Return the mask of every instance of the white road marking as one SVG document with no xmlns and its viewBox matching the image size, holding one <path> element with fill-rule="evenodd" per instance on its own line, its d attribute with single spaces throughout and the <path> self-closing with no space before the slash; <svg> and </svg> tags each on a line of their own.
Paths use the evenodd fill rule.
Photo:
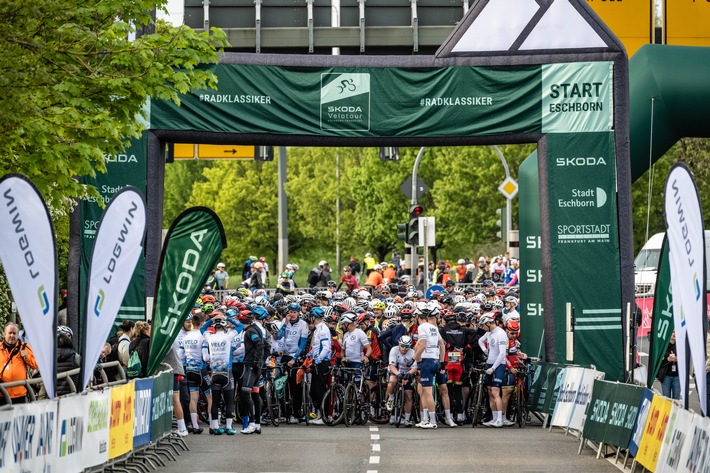
<svg viewBox="0 0 710 473">
<path fill-rule="evenodd" d="M 369 431 L 372 432 L 376 432 L 380 429 L 377 427 L 369 427 Z"/>
<path fill-rule="evenodd" d="M 372 434 L 370 435 L 371 439 L 372 440 L 380 440 L 380 435 L 378 434 Z"/>
<path fill-rule="evenodd" d="M 373 452 L 377 452 L 381 451 L 380 446 L 380 444 L 372 444 L 372 450 Z"/>
<path fill-rule="evenodd" d="M 376 470 L 367 470 L 367 472 L 365 473 L 378 473 L 378 471 Z"/>
<path fill-rule="evenodd" d="M 380 460 L 380 457 L 378 456 L 370 456 L 369 463 L 372 464 L 379 464 Z"/>
</svg>

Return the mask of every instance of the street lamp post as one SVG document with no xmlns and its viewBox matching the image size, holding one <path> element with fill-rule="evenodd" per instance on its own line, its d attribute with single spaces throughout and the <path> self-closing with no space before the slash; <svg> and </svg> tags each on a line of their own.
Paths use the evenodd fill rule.
<svg viewBox="0 0 710 473">
<path fill-rule="evenodd" d="M 506 197 L 506 235 L 500 235 L 504 238 L 506 245 L 506 249 L 510 246 L 509 236 L 509 231 L 512 230 L 512 200 L 510 197 Z M 506 179 L 510 178 L 509 168 L 505 157 L 502 152 L 497 145 L 491 145 L 497 153 L 501 161 L 505 171 Z"/>
</svg>

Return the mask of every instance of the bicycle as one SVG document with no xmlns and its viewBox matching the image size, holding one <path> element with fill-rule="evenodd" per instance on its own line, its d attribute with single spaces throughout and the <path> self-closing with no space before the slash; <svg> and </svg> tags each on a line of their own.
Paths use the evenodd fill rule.
<svg viewBox="0 0 710 473">
<path fill-rule="evenodd" d="M 332 378 L 331 383 L 324 396 L 321 405 L 321 411 L 323 415 L 323 420 L 326 425 L 333 426 L 338 424 L 343 421 L 345 414 L 344 404 L 345 402 L 345 387 L 339 382 L 344 376 L 343 368 L 339 366 L 333 366 L 331 371 Z"/>
<path fill-rule="evenodd" d="M 528 380 L 530 363 L 527 359 L 525 362 L 525 367 L 516 371 L 515 376 L 515 381 L 514 402 L 510 404 L 509 408 L 510 414 L 509 418 L 514 419 L 520 429 L 526 424 L 529 415 L 527 406 L 528 388 Z"/>
<path fill-rule="evenodd" d="M 344 401 L 344 420 L 346 427 L 358 423 L 364 425 L 368 420 L 370 412 L 370 389 L 364 382 L 363 368 L 350 368 L 344 367 L 342 369 L 346 375 L 348 382 L 346 383 Z"/>
<path fill-rule="evenodd" d="M 290 412 L 293 417 L 296 417 L 300 410 L 301 417 L 298 422 L 300 423 L 302 419 L 308 426 L 311 419 L 315 419 L 315 408 L 310 396 L 310 389 L 311 383 L 310 372 L 313 360 L 307 357 L 301 365 L 295 365 L 291 367 L 284 365 L 283 368 L 290 371 L 296 370 L 296 389 L 302 389 L 302 401 L 300 406 L 295 406 L 293 402 L 293 395 L 290 383 L 286 384 L 286 392 L 284 401 L 286 415 Z M 287 416 L 287 423 L 292 423 L 291 418 Z"/>
<path fill-rule="evenodd" d="M 370 420 L 377 424 L 385 424 L 389 421 L 390 413 L 386 408 L 386 388 L 389 376 L 389 371 L 385 365 L 384 367 L 381 361 L 376 361 L 377 370 L 376 384 L 374 388 L 370 389 L 370 409 L 368 413 Z"/>
<path fill-rule="evenodd" d="M 486 416 L 490 412 L 487 389 L 484 382 L 485 369 L 478 367 L 473 367 L 471 373 L 471 379 L 476 373 L 477 380 L 473 387 L 471 388 L 464 404 L 466 408 L 467 418 L 471 418 L 472 427 L 475 428 Z"/>
<path fill-rule="evenodd" d="M 398 377 L 397 387 L 395 389 L 395 395 L 394 406 L 392 411 L 395 421 L 395 427 L 398 428 L 404 424 L 405 408 L 406 399 L 405 398 L 405 385 L 412 380 L 412 376 L 407 373 Z M 415 391 L 412 391 L 412 404 L 411 408 L 413 414 L 414 408 L 414 395 Z M 412 422 L 412 418 L 410 417 L 410 422 Z"/>
<path fill-rule="evenodd" d="M 275 380 L 274 374 L 277 368 L 275 364 L 267 364 L 264 370 L 264 377 L 263 396 L 265 399 L 266 411 L 268 414 L 269 420 L 273 426 L 277 427 L 280 425 L 281 413 L 280 403 L 277 396 L 274 379 Z"/>
</svg>

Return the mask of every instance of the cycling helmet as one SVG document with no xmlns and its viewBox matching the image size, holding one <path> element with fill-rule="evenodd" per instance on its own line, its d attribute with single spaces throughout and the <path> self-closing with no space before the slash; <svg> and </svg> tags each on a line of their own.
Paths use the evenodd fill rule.
<svg viewBox="0 0 710 473">
<path fill-rule="evenodd" d="M 319 291 L 316 295 L 316 299 L 322 299 L 329 300 L 332 298 L 332 294 L 328 291 Z"/>
<path fill-rule="evenodd" d="M 281 299 L 275 303 L 275 308 L 280 315 L 284 315 L 288 309 L 289 304 L 285 299 Z"/>
<path fill-rule="evenodd" d="M 456 313 L 456 321 L 460 323 L 464 323 L 468 322 L 469 318 L 469 314 L 465 312 L 458 312 L 460 313 Z"/>
<path fill-rule="evenodd" d="M 506 294 L 506 293 L 505 289 L 501 288 L 497 288 L 499 289 L 496 289 L 495 294 L 498 296 L 505 296 Z"/>
<path fill-rule="evenodd" d="M 200 308 L 202 304 L 202 299 L 199 297 L 198 297 L 195 302 L 193 307 L 198 308 Z"/>
<path fill-rule="evenodd" d="M 371 299 L 371 295 L 367 290 L 363 290 L 359 292 L 358 292 L 357 296 L 358 300 L 361 300 L 368 301 Z"/>
<path fill-rule="evenodd" d="M 357 318 L 356 314 L 355 314 L 351 312 L 346 312 L 341 316 L 340 321 L 341 325 L 346 325 L 355 322 L 356 318 Z"/>
<path fill-rule="evenodd" d="M 385 318 L 390 319 L 398 316 L 399 310 L 396 305 L 392 304 L 386 308 L 384 314 Z"/>
<path fill-rule="evenodd" d="M 418 299 L 416 292 L 417 291 L 410 291 L 405 295 L 405 299 L 411 299 L 415 300 Z"/>
<path fill-rule="evenodd" d="M 393 318 L 388 319 L 383 323 L 382 327 L 383 332 L 384 331 L 389 330 L 399 324 L 401 321 L 398 317 Z"/>
<path fill-rule="evenodd" d="M 369 303 L 369 308 L 372 310 L 385 310 L 386 306 L 384 302 L 380 300 L 374 300 Z"/>
<path fill-rule="evenodd" d="M 514 320 L 509 320 L 507 324 L 507 329 L 514 332 L 518 332 L 520 330 L 520 326 L 518 322 Z"/>
<path fill-rule="evenodd" d="M 259 320 L 263 320 L 268 318 L 269 316 L 268 311 L 262 306 L 256 306 L 251 309 L 251 310 L 255 317 Z"/>
<path fill-rule="evenodd" d="M 330 314 L 332 315 L 327 315 L 324 317 L 324 321 L 327 323 L 337 323 L 338 321 L 338 316 L 335 314 Z"/>
<path fill-rule="evenodd" d="M 344 303 L 339 303 L 341 304 L 336 304 L 333 308 L 336 313 L 341 314 L 351 311 L 351 307 Z"/>
<path fill-rule="evenodd" d="M 337 285 L 335 281 L 331 280 L 327 282 L 327 287 L 336 287 Z"/>
<path fill-rule="evenodd" d="M 230 308 L 235 307 L 238 302 L 238 298 L 231 296 L 226 296 L 224 301 L 224 305 L 228 308 Z"/>
<path fill-rule="evenodd" d="M 400 338 L 398 343 L 400 347 L 405 348 L 411 348 L 412 346 L 412 339 L 409 335 L 404 335 Z"/>
<path fill-rule="evenodd" d="M 255 304 L 260 306 L 264 306 L 269 305 L 269 301 L 268 297 L 264 295 L 260 295 L 260 296 L 255 297 Z"/>
<path fill-rule="evenodd" d="M 454 302 L 454 304 L 457 304 L 462 303 L 466 301 L 465 297 L 458 295 L 453 298 Z"/>
<path fill-rule="evenodd" d="M 226 316 L 232 318 L 238 317 L 239 314 L 238 314 L 237 310 L 233 308 L 229 308 L 226 312 Z"/>
<path fill-rule="evenodd" d="M 342 302 L 351 309 L 354 307 L 355 307 L 356 303 L 357 303 L 355 299 L 351 297 L 348 297 Z"/>
<path fill-rule="evenodd" d="M 446 295 L 442 297 L 440 301 L 443 304 L 452 304 L 454 303 L 454 299 L 453 297 L 449 295 Z"/>
<path fill-rule="evenodd" d="M 250 293 L 248 289 L 243 287 L 240 287 L 237 291 L 244 296 L 248 296 Z"/>
<path fill-rule="evenodd" d="M 500 310 L 504 308 L 504 304 L 503 301 L 498 300 L 494 300 L 493 303 L 494 310 Z"/>
<path fill-rule="evenodd" d="M 333 300 L 339 301 L 343 301 L 344 300 L 348 297 L 346 292 L 343 291 L 339 291 L 333 294 Z"/>
<path fill-rule="evenodd" d="M 299 301 L 299 296 L 291 294 L 286 296 L 285 299 L 288 303 L 297 302 Z"/>
<path fill-rule="evenodd" d="M 65 325 L 59 325 L 57 328 L 57 335 L 62 334 L 66 335 L 71 339 L 73 339 L 73 332 L 71 328 Z"/>
<path fill-rule="evenodd" d="M 299 304 L 297 302 L 293 302 L 287 305 L 287 311 L 291 311 L 300 312 L 301 308 Z"/>
<path fill-rule="evenodd" d="M 218 317 L 220 318 L 213 318 L 212 321 L 213 319 L 212 325 L 215 327 L 219 327 L 226 328 L 227 326 L 227 322 L 224 318 Z"/>
<path fill-rule="evenodd" d="M 489 312 L 493 310 L 494 310 L 494 306 L 492 302 L 488 301 L 485 301 L 480 304 L 480 309 L 485 312 Z"/>
<path fill-rule="evenodd" d="M 214 304 L 216 302 L 216 298 L 213 295 L 209 294 L 203 294 L 201 297 L 202 304 L 210 303 Z"/>
<path fill-rule="evenodd" d="M 360 300 L 356 303 L 356 307 L 358 307 L 362 309 L 362 310 L 366 310 L 369 309 L 369 302 L 366 300 Z"/>
<path fill-rule="evenodd" d="M 457 313 L 452 310 L 444 309 L 446 310 L 442 311 L 442 314 L 445 319 L 451 319 L 455 318 L 456 314 Z"/>
<path fill-rule="evenodd" d="M 308 311 L 309 310 L 317 305 L 315 301 L 311 299 L 305 299 L 300 302 L 300 306 Z"/>
<path fill-rule="evenodd" d="M 495 297 L 495 291 L 492 289 L 486 289 L 483 294 L 486 298 Z"/>
<path fill-rule="evenodd" d="M 254 315 L 250 309 L 245 309 L 247 310 L 242 310 L 239 314 L 238 320 L 244 322 L 253 320 L 254 316 Z"/>
<path fill-rule="evenodd" d="M 315 307 L 310 310 L 310 316 L 320 319 L 323 319 L 325 315 L 325 312 L 323 308 L 319 307 Z"/>
<path fill-rule="evenodd" d="M 324 306 L 326 307 L 322 307 L 322 308 L 324 312 L 324 318 L 325 318 L 331 315 L 335 314 L 334 308 L 331 306 Z"/>
<path fill-rule="evenodd" d="M 357 318 L 357 323 L 360 324 L 361 324 L 367 321 L 370 321 L 372 317 L 371 317 L 370 313 L 366 312 L 363 313 L 358 315 Z"/>
<path fill-rule="evenodd" d="M 473 300 L 481 302 L 485 301 L 486 297 L 483 293 L 479 293 L 473 297 Z"/>
<path fill-rule="evenodd" d="M 406 320 L 410 320 L 412 319 L 414 314 L 413 315 L 414 310 L 410 308 L 406 307 L 400 311 L 400 315 L 401 319 Z"/>
<path fill-rule="evenodd" d="M 268 316 L 272 316 L 276 314 L 277 311 L 276 310 L 273 306 L 269 305 L 264 306 L 264 308 L 267 311 L 268 315 Z"/>
<path fill-rule="evenodd" d="M 494 318 L 489 314 L 483 314 L 479 319 L 479 324 L 482 325 L 488 323 L 492 323 L 494 322 Z"/>
<path fill-rule="evenodd" d="M 214 311 L 215 307 L 213 303 L 204 303 L 202 307 L 202 312 L 205 313 Z"/>
<path fill-rule="evenodd" d="M 515 297 L 511 296 L 507 296 L 504 300 L 505 303 L 511 303 L 516 306 L 518 305 L 518 299 Z"/>
<path fill-rule="evenodd" d="M 475 294 L 476 292 L 476 288 L 475 290 L 472 286 L 468 286 L 463 289 L 464 294 Z"/>
<path fill-rule="evenodd" d="M 352 309 L 353 314 L 354 313 L 357 314 L 361 314 L 367 312 L 361 307 L 357 306 Z"/>
<path fill-rule="evenodd" d="M 495 285 L 493 281 L 489 279 L 487 279 L 482 282 L 483 287 L 492 287 Z"/>
<path fill-rule="evenodd" d="M 280 293 L 275 293 L 271 299 L 272 303 L 274 304 L 281 300 L 284 300 L 284 295 Z"/>
</svg>

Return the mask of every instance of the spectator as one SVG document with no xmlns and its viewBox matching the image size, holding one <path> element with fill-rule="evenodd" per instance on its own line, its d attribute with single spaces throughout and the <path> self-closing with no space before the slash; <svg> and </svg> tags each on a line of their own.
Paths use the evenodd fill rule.
<svg viewBox="0 0 710 473">
<path fill-rule="evenodd" d="M 259 258 L 259 262 L 260 262 L 263 264 L 264 268 L 264 273 L 267 280 L 269 276 L 269 266 L 267 262 L 265 256 L 264 258 L 263 256 Z"/>
<path fill-rule="evenodd" d="M 293 294 L 295 290 L 295 285 L 291 277 L 291 273 L 288 271 L 283 271 L 279 279 L 277 285 L 276 293 L 287 295 Z"/>
<path fill-rule="evenodd" d="M 332 281 L 331 270 L 328 261 L 322 260 L 324 261 L 320 261 L 319 266 L 321 270 L 318 280 L 315 287 L 326 287 L 329 281 Z"/>
<path fill-rule="evenodd" d="M 345 266 L 343 269 L 343 275 L 341 278 L 340 283 L 346 285 L 346 290 L 349 292 L 359 287 L 358 281 L 356 277 L 351 273 L 353 272 L 351 266 Z"/>
<path fill-rule="evenodd" d="M 65 326 L 59 326 L 57 338 L 57 374 L 73 370 L 81 366 L 81 358 L 74 348 L 71 329 Z M 71 376 L 75 388 L 74 392 L 71 388 L 67 378 L 58 378 L 56 386 L 56 395 L 61 396 L 75 392 L 81 389 L 79 377 L 79 373 Z"/>
<path fill-rule="evenodd" d="M 383 272 L 382 274 L 385 284 L 389 284 L 393 282 L 397 277 L 396 267 L 394 263 L 389 263 L 383 268 Z"/>
<path fill-rule="evenodd" d="M 367 277 L 368 275 L 368 278 L 370 274 L 374 269 L 376 264 L 377 264 L 376 260 L 372 257 L 371 253 L 366 253 L 365 257 L 363 261 L 363 262 L 365 266 L 365 271 Z"/>
<path fill-rule="evenodd" d="M 113 353 L 113 349 L 111 343 L 106 342 L 102 348 L 97 365 L 94 372 L 94 379 L 93 381 L 94 385 L 103 384 L 104 381 L 101 375 L 101 365 L 111 361 L 118 361 L 117 354 Z M 103 367 L 108 382 L 116 381 L 118 378 L 118 368 L 114 366 L 115 367 Z"/>
<path fill-rule="evenodd" d="M 494 283 L 504 282 L 504 275 L 505 267 L 502 262 L 502 256 L 496 256 L 493 263 L 490 267 L 490 277 Z"/>
<path fill-rule="evenodd" d="M 256 261 L 252 266 L 252 270 L 253 272 L 248 282 L 248 286 L 250 290 L 254 290 L 263 289 L 266 287 L 265 282 L 265 275 L 263 263 Z"/>
<path fill-rule="evenodd" d="M 455 284 L 454 279 L 450 278 L 446 281 L 445 286 L 445 290 L 443 294 L 444 295 L 453 295 L 455 290 Z"/>
<path fill-rule="evenodd" d="M 252 272 L 251 268 L 253 264 L 253 263 L 257 261 L 257 257 L 255 256 L 250 256 L 245 262 L 243 266 L 242 273 L 242 280 L 245 281 L 250 279 Z"/>
<path fill-rule="evenodd" d="M 383 283 L 382 270 L 382 266 L 378 264 L 373 267 L 373 269 L 368 276 L 364 286 L 372 288 L 376 288 Z"/>
<path fill-rule="evenodd" d="M 678 369 L 677 364 L 677 353 L 675 332 L 673 332 L 670 339 L 669 344 L 658 372 L 658 378 L 661 383 L 663 396 L 672 399 L 680 399 L 680 386 Z"/>
<path fill-rule="evenodd" d="M 0 345 L 0 383 L 5 382 L 19 381 L 27 378 L 27 368 L 37 370 L 38 368 L 36 360 L 30 346 L 27 344 L 18 340 L 19 328 L 15 323 L 9 323 L 5 326 L 3 342 Z M 25 403 L 27 391 L 24 386 L 5 388 L 10 396 L 10 404 L 18 404 Z M 0 396 L 0 406 L 5 405 L 7 402 L 4 396 Z"/>
<path fill-rule="evenodd" d="M 217 281 L 215 275 L 216 271 L 215 270 L 211 270 L 210 274 L 207 279 L 204 285 L 205 290 L 206 289 L 208 288 L 212 290 L 216 289 Z"/>
<path fill-rule="evenodd" d="M 518 263 L 517 259 L 509 259 L 509 264 L 506 268 L 504 274 L 504 281 L 507 286 L 516 284 L 515 283 L 511 284 L 511 282 L 515 279 L 517 280 L 516 274 L 518 267 Z"/>
<path fill-rule="evenodd" d="M 397 272 L 400 270 L 401 262 L 402 264 L 401 253 L 398 251 L 394 251 L 393 254 L 392 261 L 391 261 L 394 265 Z"/>
<path fill-rule="evenodd" d="M 135 326 L 135 335 L 130 344 L 129 350 L 131 354 L 137 352 L 141 362 L 141 371 L 139 377 L 143 378 L 147 377 L 147 368 L 149 359 L 151 327 L 150 323 L 146 322 L 138 322 Z"/>
<path fill-rule="evenodd" d="M 135 323 L 131 320 L 124 320 L 122 326 L 123 334 L 119 337 L 117 346 L 118 348 L 118 359 L 125 370 L 128 366 L 128 362 L 130 357 L 130 343 L 135 333 Z"/>
<path fill-rule="evenodd" d="M 475 278 L 474 283 L 478 284 L 482 284 L 486 280 L 490 279 L 489 274 L 488 266 L 485 260 L 479 262 L 478 267 L 478 272 Z"/>
<path fill-rule="evenodd" d="M 217 264 L 217 269 L 214 273 L 214 278 L 216 283 L 214 289 L 221 290 L 225 290 L 229 289 L 229 276 L 225 269 L 225 263 L 221 262 Z"/>
<path fill-rule="evenodd" d="M 464 259 L 460 259 L 457 261 L 456 276 L 456 281 L 458 282 L 462 282 L 467 270 L 466 266 L 466 262 Z"/>
<path fill-rule="evenodd" d="M 463 277 L 459 282 L 465 284 L 472 284 L 474 281 L 474 275 L 476 267 L 474 264 L 470 263 L 465 266 L 466 267 L 466 271 Z"/>
<path fill-rule="evenodd" d="M 357 258 L 353 257 L 351 257 L 350 262 L 348 266 L 351 268 L 351 272 L 359 284 L 362 270 L 361 271 L 361 266 Z"/>
</svg>

